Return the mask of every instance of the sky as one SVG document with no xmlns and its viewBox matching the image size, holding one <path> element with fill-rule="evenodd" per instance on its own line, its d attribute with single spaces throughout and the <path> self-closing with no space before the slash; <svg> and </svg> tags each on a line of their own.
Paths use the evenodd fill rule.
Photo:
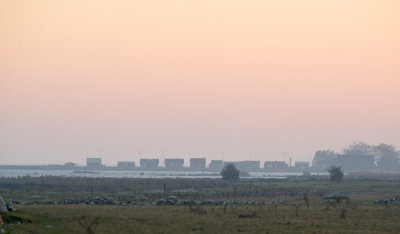
<svg viewBox="0 0 400 234">
<path fill-rule="evenodd" d="M 387 143 L 400 147 L 400 0 L 283 0 L 279 1 L 259 0 L 206 0 L 198 1 L 176 0 L 35 0 L 1 0 L 0 5 L 0 164 L 61 164 L 69 161 L 84 164 L 87 157 L 102 157 L 105 164 L 114 165 L 119 161 L 146 158 L 207 157 L 208 161 L 212 159 L 235 160 L 287 160 L 292 157 L 294 161 L 312 160 L 315 150 L 332 149 L 339 152 L 354 141 L 364 141 L 371 144 Z"/>
</svg>

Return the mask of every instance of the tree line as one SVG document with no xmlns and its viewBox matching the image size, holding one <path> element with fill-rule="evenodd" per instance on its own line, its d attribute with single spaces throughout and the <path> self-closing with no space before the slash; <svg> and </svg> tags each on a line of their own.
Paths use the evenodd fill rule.
<svg viewBox="0 0 400 234">
<path fill-rule="evenodd" d="M 355 160 L 350 162 L 356 164 L 357 162 L 362 163 L 363 159 L 367 158 L 373 160 L 373 167 L 378 170 L 393 171 L 400 170 L 400 151 L 397 150 L 395 146 L 386 144 L 372 145 L 368 144 L 364 142 L 355 142 L 344 149 L 342 153 L 339 153 L 332 150 L 320 150 L 315 153 L 312 163 L 313 167 L 321 169 L 326 169 L 333 165 L 340 164 L 340 159 L 344 162 L 349 163 L 349 160 L 345 159 L 353 159 Z M 353 166 L 351 165 L 345 165 L 348 166 Z"/>
</svg>

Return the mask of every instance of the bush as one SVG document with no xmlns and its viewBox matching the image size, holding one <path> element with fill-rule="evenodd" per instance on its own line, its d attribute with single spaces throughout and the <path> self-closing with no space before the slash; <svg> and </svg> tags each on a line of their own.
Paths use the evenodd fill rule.
<svg viewBox="0 0 400 234">
<path fill-rule="evenodd" d="M 332 166 L 328 169 L 327 169 L 329 173 L 330 177 L 330 181 L 333 182 L 339 182 L 343 179 L 344 175 L 344 174 L 340 166 Z"/>
<path fill-rule="evenodd" d="M 233 163 L 228 163 L 230 164 L 225 165 L 223 169 L 220 174 L 222 175 L 223 180 L 228 181 L 237 181 L 239 178 L 239 171 Z"/>
</svg>

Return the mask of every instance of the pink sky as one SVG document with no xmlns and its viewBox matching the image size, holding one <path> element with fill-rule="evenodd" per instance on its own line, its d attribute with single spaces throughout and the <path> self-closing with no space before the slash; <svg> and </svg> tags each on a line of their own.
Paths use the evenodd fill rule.
<svg viewBox="0 0 400 234">
<path fill-rule="evenodd" d="M 311 160 L 316 150 L 331 149 L 339 151 L 354 141 L 364 141 L 371 144 L 386 143 L 400 147 L 400 0 L 327 0 L 237 1 L 207 0 L 203 1 L 153 0 L 125 1 L 104 0 L 66 1 L 42 0 L 34 1 L 2 0 L 0 6 L 0 164 L 34 164 L 60 163 L 71 161 L 83 164 L 86 157 L 100 156 L 100 149 L 104 152 L 103 161 L 110 166 L 120 160 L 138 160 L 140 150 L 143 157 L 161 157 L 161 151 L 165 150 L 165 157 L 206 157 L 210 159 L 221 159 L 224 151 L 226 160 L 287 160 L 289 151 L 294 160 Z"/>
</svg>

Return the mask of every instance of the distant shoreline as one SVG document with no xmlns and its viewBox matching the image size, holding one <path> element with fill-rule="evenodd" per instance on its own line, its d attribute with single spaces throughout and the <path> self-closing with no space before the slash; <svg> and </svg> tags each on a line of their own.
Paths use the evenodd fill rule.
<svg viewBox="0 0 400 234">
<path fill-rule="evenodd" d="M 173 168 L 160 167 L 149 169 L 150 168 L 135 167 L 131 167 L 105 166 L 96 167 L 78 166 L 52 165 L 0 165 L 0 170 L 5 169 L 28 170 L 84 170 L 107 171 L 158 171 L 156 172 L 165 171 L 169 171 L 192 172 L 219 172 L 220 170 L 211 169 L 211 168 L 198 169 L 194 169 L 189 167 Z M 307 171 L 313 173 L 323 173 L 327 171 L 325 171 L 312 168 L 304 169 L 292 167 L 290 167 L 283 169 L 272 169 L 260 168 L 256 169 L 246 170 L 248 172 L 260 172 L 283 173 L 301 173 Z"/>
</svg>

